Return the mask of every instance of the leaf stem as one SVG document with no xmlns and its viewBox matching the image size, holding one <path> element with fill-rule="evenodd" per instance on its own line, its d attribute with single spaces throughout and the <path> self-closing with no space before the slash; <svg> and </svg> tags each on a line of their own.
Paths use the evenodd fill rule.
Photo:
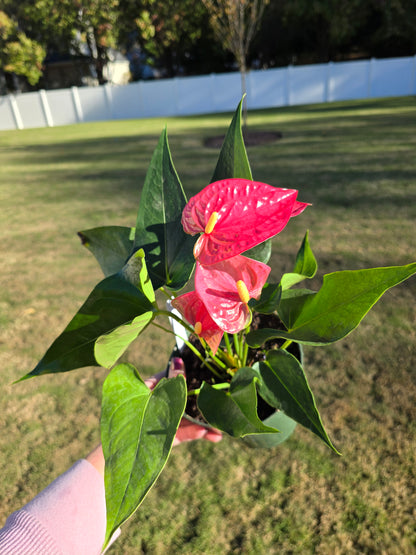
<svg viewBox="0 0 416 555">
<path fill-rule="evenodd" d="M 292 341 L 293 340 L 286 340 L 282 345 L 280 348 L 280 349 L 285 350 L 291 345 Z"/>
<path fill-rule="evenodd" d="M 229 336 L 227 332 L 224 332 L 224 335 L 223 335 L 226 347 L 227 350 L 230 356 L 232 356 L 232 348 L 230 343 Z"/>
<path fill-rule="evenodd" d="M 224 378 L 220 375 L 220 374 L 202 355 L 195 346 L 191 344 L 187 339 L 185 343 L 201 361 L 217 378 L 222 379 Z"/>
<path fill-rule="evenodd" d="M 248 355 L 249 347 L 245 339 L 246 334 L 250 331 L 250 324 L 246 329 L 243 338 L 244 338 L 243 345 L 242 359 L 241 361 L 243 368 L 246 364 Z"/>
<path fill-rule="evenodd" d="M 172 293 L 167 292 L 164 288 L 165 287 L 160 287 L 160 291 L 170 300 L 172 299 Z"/>
<path fill-rule="evenodd" d="M 191 333 L 194 333 L 194 330 L 192 326 L 191 326 L 181 318 L 174 313 L 167 310 L 158 310 L 156 314 L 166 316 L 169 318 L 173 318 L 174 319 L 183 326 Z"/>
<path fill-rule="evenodd" d="M 226 389 L 230 387 L 230 383 L 226 382 L 224 382 L 220 383 L 211 385 L 212 388 L 219 390 Z M 188 395 L 199 395 L 201 388 L 197 388 L 199 389 L 196 389 L 188 391 Z"/>
<path fill-rule="evenodd" d="M 239 359 L 241 358 L 240 355 L 240 347 L 239 340 L 237 332 L 236 334 L 233 334 L 234 347 L 235 351 L 236 354 Z"/>
</svg>

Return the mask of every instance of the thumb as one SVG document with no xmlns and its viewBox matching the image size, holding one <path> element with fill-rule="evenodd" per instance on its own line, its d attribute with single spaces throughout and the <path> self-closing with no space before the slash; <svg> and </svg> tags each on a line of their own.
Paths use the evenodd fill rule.
<svg viewBox="0 0 416 555">
<path fill-rule="evenodd" d="M 185 366 L 183 360 L 179 357 L 173 357 L 170 362 L 168 372 L 168 378 L 172 378 L 177 376 L 180 375 L 184 375 L 185 377 Z"/>
</svg>

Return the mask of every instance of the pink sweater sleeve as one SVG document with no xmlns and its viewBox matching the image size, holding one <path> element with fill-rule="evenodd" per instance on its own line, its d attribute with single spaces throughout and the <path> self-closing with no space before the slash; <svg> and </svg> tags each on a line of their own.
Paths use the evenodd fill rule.
<svg viewBox="0 0 416 555">
<path fill-rule="evenodd" d="M 106 524 L 104 480 L 96 469 L 87 460 L 80 460 L 21 509 L 9 516 L 4 527 L 0 532 L 0 555 L 99 555 L 104 540 Z"/>
</svg>

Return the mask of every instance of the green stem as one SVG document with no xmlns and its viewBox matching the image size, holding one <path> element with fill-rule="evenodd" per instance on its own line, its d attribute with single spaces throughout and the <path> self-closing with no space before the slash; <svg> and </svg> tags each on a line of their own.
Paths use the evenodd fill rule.
<svg viewBox="0 0 416 555">
<path fill-rule="evenodd" d="M 226 371 L 228 369 L 228 365 L 225 363 L 228 361 L 222 362 L 220 354 L 221 356 L 222 351 L 219 350 L 215 356 L 212 353 L 212 351 L 210 351 L 210 355 L 214 363 L 220 368 Z"/>
<path fill-rule="evenodd" d="M 162 287 L 161 286 L 160 290 L 170 301 L 172 298 L 172 293 L 168 292 Z"/>
<path fill-rule="evenodd" d="M 289 347 L 292 342 L 292 340 L 286 340 L 280 348 L 281 349 L 285 350 Z"/>
<path fill-rule="evenodd" d="M 224 383 L 213 384 L 211 387 L 218 390 L 226 389 L 230 387 L 230 383 L 226 382 L 222 382 Z M 200 388 L 197 389 L 188 391 L 188 395 L 199 395 L 199 394 L 201 390 Z"/>
<path fill-rule="evenodd" d="M 161 325 L 156 323 L 153 320 L 152 325 L 162 330 L 167 333 L 172 335 L 176 338 L 177 337 L 185 342 L 186 342 L 187 338 L 186 337 L 184 338 L 178 336 L 170 329 L 168 329 Z"/>
<path fill-rule="evenodd" d="M 200 360 L 217 378 L 222 379 L 222 376 L 217 371 L 202 355 L 195 346 L 190 343 L 189 341 L 185 341 L 185 343 L 193 352 Z"/>
<path fill-rule="evenodd" d="M 242 364 L 243 368 L 246 364 L 248 355 L 249 347 L 245 339 L 247 333 L 249 333 L 250 329 L 250 324 L 245 330 L 245 332 L 243 336 L 243 348 Z"/>
<path fill-rule="evenodd" d="M 230 342 L 228 333 L 226 332 L 224 332 L 224 335 L 223 335 L 226 347 L 227 350 L 231 357 L 232 354 L 232 350 Z"/>
<path fill-rule="evenodd" d="M 178 316 L 174 313 L 166 310 L 158 310 L 157 314 L 160 315 L 166 316 L 174 319 L 187 329 L 190 333 L 194 333 L 194 331 L 193 327 L 188 324 Z"/>
<path fill-rule="evenodd" d="M 234 347 L 236 355 L 240 360 L 240 346 L 239 341 L 238 334 L 233 334 Z"/>
</svg>

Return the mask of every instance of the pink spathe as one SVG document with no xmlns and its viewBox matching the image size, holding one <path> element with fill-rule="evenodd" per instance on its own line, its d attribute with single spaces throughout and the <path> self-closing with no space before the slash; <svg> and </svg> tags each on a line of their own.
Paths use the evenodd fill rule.
<svg viewBox="0 0 416 555">
<path fill-rule="evenodd" d="M 296 200 L 298 191 L 293 189 L 277 188 L 270 185 L 245 179 L 234 178 L 215 182 L 207 186 L 199 193 L 190 199 L 183 211 L 182 218 L 182 224 L 185 232 L 192 235 L 202 233 L 194 247 L 194 256 L 201 264 L 208 265 L 230 258 L 246 251 L 272 237 L 282 231 L 291 217 L 298 215 L 306 208 L 307 204 Z"/>
</svg>

